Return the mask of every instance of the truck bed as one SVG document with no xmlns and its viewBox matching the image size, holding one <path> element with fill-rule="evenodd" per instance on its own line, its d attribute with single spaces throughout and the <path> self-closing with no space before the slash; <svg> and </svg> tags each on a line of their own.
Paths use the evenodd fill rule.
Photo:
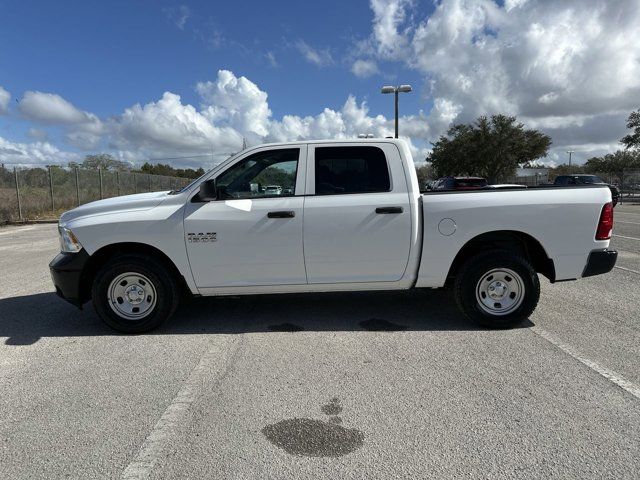
<svg viewBox="0 0 640 480">
<path fill-rule="evenodd" d="M 580 278 L 591 250 L 607 248 L 609 241 L 595 241 L 596 228 L 603 205 L 612 200 L 610 190 L 605 186 L 591 185 L 564 187 L 542 185 L 517 189 L 485 189 L 479 190 L 426 192 L 421 195 L 423 222 L 423 242 L 421 262 L 416 287 L 439 287 L 444 285 L 456 254 L 470 241 L 488 232 L 508 231 L 529 236 L 539 243 L 553 264 L 554 270 L 552 282 Z"/>
</svg>

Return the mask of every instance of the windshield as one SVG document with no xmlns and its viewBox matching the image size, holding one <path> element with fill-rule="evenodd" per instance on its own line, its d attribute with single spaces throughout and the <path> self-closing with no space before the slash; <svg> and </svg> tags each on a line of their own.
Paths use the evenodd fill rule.
<svg viewBox="0 0 640 480">
<path fill-rule="evenodd" d="M 184 192 L 188 190 L 202 179 L 209 175 L 210 172 L 215 169 L 237 157 L 245 152 L 247 150 L 243 150 L 237 154 L 232 156 L 228 158 L 222 162 L 216 165 L 212 168 L 206 171 L 204 174 L 190 182 L 190 183 L 178 190 L 174 190 L 169 193 L 171 195 L 176 195 Z"/>
<path fill-rule="evenodd" d="M 173 190 L 168 194 L 173 195 L 180 194 L 189 189 L 201 179 L 207 175 L 211 170 L 209 170 L 199 177 L 191 181 L 190 183 L 178 190 Z"/>
<path fill-rule="evenodd" d="M 460 189 L 469 188 L 479 188 L 487 186 L 487 181 L 482 178 L 459 178 L 455 180 L 455 187 Z"/>
</svg>

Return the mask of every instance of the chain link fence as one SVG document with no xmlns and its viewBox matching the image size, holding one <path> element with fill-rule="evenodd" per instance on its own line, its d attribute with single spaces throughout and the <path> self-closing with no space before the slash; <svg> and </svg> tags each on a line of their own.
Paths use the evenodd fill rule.
<svg viewBox="0 0 640 480">
<path fill-rule="evenodd" d="M 62 212 L 91 201 L 128 194 L 179 189 L 188 184 L 191 180 L 186 178 L 118 171 L 94 170 L 79 168 L 69 168 L 57 166 L 37 167 L 21 165 L 1 165 L 0 170 L 0 223 L 14 221 L 48 219 L 57 218 Z"/>
<path fill-rule="evenodd" d="M 640 203 L 640 170 L 625 170 L 621 176 L 607 173 L 597 173 L 597 175 L 607 183 L 615 185 L 619 188 L 621 193 L 620 198 L 620 203 Z"/>
</svg>

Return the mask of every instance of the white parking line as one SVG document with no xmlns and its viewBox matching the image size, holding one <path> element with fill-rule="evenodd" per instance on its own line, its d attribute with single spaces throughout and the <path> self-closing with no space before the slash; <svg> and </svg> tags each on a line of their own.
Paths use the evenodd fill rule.
<svg viewBox="0 0 640 480">
<path fill-rule="evenodd" d="M 613 233 L 613 237 L 617 237 L 627 239 L 636 240 L 640 241 L 640 238 L 634 237 L 625 236 L 614 234 Z"/>
<path fill-rule="evenodd" d="M 602 366 L 595 362 L 583 357 L 575 348 L 560 341 L 544 329 L 537 327 L 532 327 L 531 331 L 551 343 L 576 360 L 580 362 L 613 383 L 640 400 L 640 387 L 629 381 L 617 373 Z"/>
<path fill-rule="evenodd" d="M 623 221 L 615 219 L 615 223 L 629 224 L 636 225 L 640 225 L 640 223 L 636 222 Z"/>
<path fill-rule="evenodd" d="M 640 275 L 640 271 L 638 271 L 631 269 L 623 267 L 618 266 L 614 266 L 614 268 L 629 272 L 633 273 L 638 274 Z"/>
<path fill-rule="evenodd" d="M 127 466 L 122 475 L 122 479 L 133 480 L 148 479 L 157 462 L 162 458 L 167 446 L 172 440 L 178 429 L 188 421 L 191 406 L 199 395 L 203 382 L 217 382 L 223 377 L 230 359 L 237 350 L 239 346 L 233 347 L 232 343 L 238 343 L 237 336 L 227 335 L 216 335 L 216 344 L 208 349 L 194 368 L 180 390 L 165 411 L 143 443 L 138 453 L 131 463 Z"/>
</svg>

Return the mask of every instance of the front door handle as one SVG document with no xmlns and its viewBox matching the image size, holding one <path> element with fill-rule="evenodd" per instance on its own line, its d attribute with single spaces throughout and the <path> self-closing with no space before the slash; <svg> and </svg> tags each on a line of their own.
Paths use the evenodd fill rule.
<svg viewBox="0 0 640 480">
<path fill-rule="evenodd" d="M 392 207 L 380 207 L 376 208 L 375 212 L 378 214 L 398 214 L 403 213 L 403 207 L 394 206 Z"/>
<path fill-rule="evenodd" d="M 295 217 L 295 212 L 293 211 L 271 211 L 273 212 L 268 212 L 268 218 L 291 218 Z"/>
</svg>

